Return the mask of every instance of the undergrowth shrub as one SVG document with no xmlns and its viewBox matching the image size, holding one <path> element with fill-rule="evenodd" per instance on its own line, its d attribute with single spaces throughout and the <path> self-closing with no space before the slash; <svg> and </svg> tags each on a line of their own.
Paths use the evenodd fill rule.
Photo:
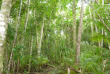
<svg viewBox="0 0 110 74">
<path fill-rule="evenodd" d="M 107 66 L 107 62 L 106 64 L 103 64 L 104 61 L 108 59 L 110 59 L 110 51 L 108 49 L 100 48 L 96 46 L 92 46 L 83 44 L 82 43 L 81 48 L 80 63 L 80 65 L 82 69 L 82 70 L 85 74 L 86 72 L 89 73 L 89 72 L 92 73 L 98 74 L 107 73 L 110 71 L 108 70 L 107 69 L 107 68 L 109 64 Z M 104 65 L 106 65 L 104 70 L 103 72 Z"/>
</svg>

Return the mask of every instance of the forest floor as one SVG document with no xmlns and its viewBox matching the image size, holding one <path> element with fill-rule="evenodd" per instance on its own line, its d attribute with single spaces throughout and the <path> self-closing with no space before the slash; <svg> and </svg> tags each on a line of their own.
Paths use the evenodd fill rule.
<svg viewBox="0 0 110 74">
<path fill-rule="evenodd" d="M 22 71 L 18 74 L 68 74 L 68 70 L 67 72 L 68 68 L 63 67 L 58 65 L 44 65 L 41 67 L 42 68 L 38 70 L 40 71 L 36 71 L 32 69 L 31 68 L 31 72 L 29 73 L 26 71 Z M 71 74 L 79 74 L 75 72 L 76 71 L 71 70 L 70 73 Z M 14 73 L 17 74 L 17 72 Z"/>
<path fill-rule="evenodd" d="M 43 68 L 42 71 L 43 72 L 32 72 L 29 74 L 68 74 L 67 69 L 64 68 L 59 66 L 54 66 L 56 67 L 51 66 L 47 66 Z M 72 70 L 70 74 L 79 74 L 77 73 L 73 71 Z"/>
</svg>

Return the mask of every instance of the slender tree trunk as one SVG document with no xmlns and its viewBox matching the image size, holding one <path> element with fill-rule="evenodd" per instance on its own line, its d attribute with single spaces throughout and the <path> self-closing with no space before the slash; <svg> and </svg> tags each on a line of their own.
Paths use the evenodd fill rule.
<svg viewBox="0 0 110 74">
<path fill-rule="evenodd" d="M 104 0 L 102 0 L 102 5 L 104 5 Z"/>
<path fill-rule="evenodd" d="M 71 27 L 67 26 L 67 47 L 70 48 L 71 47 L 70 42 L 71 37 L 70 39 L 71 34 L 70 36 L 71 31 L 70 33 L 70 28 Z M 68 74 L 70 74 L 70 68 L 68 66 Z M 75 37 L 74 35 L 73 37 Z M 60 46 L 61 46 L 61 45 L 60 44 Z M 75 48 L 75 47 L 74 46 L 74 48 Z"/>
<path fill-rule="evenodd" d="M 98 29 L 96 23 L 95 25 L 95 29 L 96 33 L 98 33 Z M 98 38 L 98 46 L 101 47 L 101 44 Z M 96 20 L 95 16 L 95 12 L 93 15 L 94 20 Z M 94 1 L 92 3 L 94 6 Z M 99 5 L 98 1 L 97 2 Z"/>
<path fill-rule="evenodd" d="M 66 47 L 70 48 L 70 27 L 68 26 L 66 26 Z"/>
<path fill-rule="evenodd" d="M 4 47 L 5 41 L 7 30 L 7 28 L 8 24 L 7 26 L 9 16 L 10 14 L 11 4 L 12 0 L 2 0 L 2 2 L 0 14 L 0 74 L 4 73 L 3 72 L 3 61 Z"/>
<path fill-rule="evenodd" d="M 13 48 L 14 48 L 16 43 L 17 37 L 18 29 L 20 22 L 20 18 L 22 6 L 22 0 L 21 0 L 20 9 L 18 18 L 18 22 L 16 27 L 16 31 L 14 39 Z M 9 74 L 10 70 L 11 63 L 12 61 L 13 51 L 12 49 L 11 53 L 8 66 L 8 70 L 7 74 Z"/>
<path fill-rule="evenodd" d="M 36 16 L 36 9 L 34 9 L 34 22 L 36 26 L 36 47 L 37 49 L 38 39 L 37 29 L 37 25 Z"/>
<path fill-rule="evenodd" d="M 108 47 L 110 51 L 110 43 L 108 41 Z"/>
<path fill-rule="evenodd" d="M 30 0 L 26 0 L 26 5 L 27 3 L 28 7 L 26 10 L 27 10 L 25 15 L 24 28 L 23 34 L 25 34 L 27 27 L 28 20 L 29 16 L 29 10 L 30 4 Z M 24 35 L 21 36 L 23 37 L 21 42 L 22 42 L 23 45 L 24 43 Z"/>
<path fill-rule="evenodd" d="M 23 32 L 26 32 L 27 25 L 29 14 L 29 10 L 30 4 L 30 0 L 27 0 L 28 4 L 28 8 L 26 16 L 25 25 L 25 31 Z"/>
<path fill-rule="evenodd" d="M 105 28 L 110 32 L 110 29 L 105 23 L 101 17 L 95 9 L 90 3 L 88 3 L 91 8 L 94 9 L 98 17 L 102 23 Z M 84 0 L 84 1 L 85 1 L 86 0 Z"/>
<path fill-rule="evenodd" d="M 68 66 L 68 74 L 70 74 L 70 68 Z"/>
<path fill-rule="evenodd" d="M 108 47 L 110 50 L 110 43 L 107 39 Z M 107 34 L 108 33 L 104 32 L 105 36 L 107 36 Z"/>
<path fill-rule="evenodd" d="M 27 10 L 26 8 L 27 11 L 25 15 L 26 19 L 25 17 L 24 28 L 23 34 L 25 34 L 27 26 L 29 16 L 29 12 L 30 0 L 26 0 L 28 1 L 26 2 L 28 6 Z M 24 36 L 26 35 L 22 35 L 22 37 L 23 37 L 21 42 L 22 42 L 23 45 L 24 43 Z"/>
<path fill-rule="evenodd" d="M 70 35 L 71 31 L 70 33 L 70 27 L 68 27 L 68 48 L 70 48 L 71 47 L 70 42 Z"/>
<path fill-rule="evenodd" d="M 101 42 L 101 47 L 103 47 L 103 38 Z M 104 0 L 102 0 L 102 4 L 104 7 Z M 104 31 L 103 27 L 102 30 L 102 36 L 104 32 Z"/>
<path fill-rule="evenodd" d="M 31 46 L 30 51 L 30 55 L 29 62 L 28 73 L 30 73 L 31 65 L 31 59 L 33 46 L 33 37 L 32 35 Z"/>
<path fill-rule="evenodd" d="M 92 21 L 90 22 L 91 26 L 91 32 L 93 38 L 93 25 Z M 89 6 L 90 18 L 91 19 L 92 19 L 91 8 Z"/>
<path fill-rule="evenodd" d="M 80 19 L 78 31 L 78 38 L 76 50 L 77 51 L 76 54 L 76 63 L 78 64 L 80 62 L 79 55 L 80 57 L 80 52 L 81 40 L 82 28 L 83 23 L 83 19 L 84 7 L 84 0 L 81 0 L 81 6 Z"/>
<path fill-rule="evenodd" d="M 16 65 L 15 66 L 15 62 L 13 58 L 12 58 L 11 62 L 12 60 L 11 64 L 12 62 L 11 66 L 12 70 L 12 74 L 14 74 Z"/>
<path fill-rule="evenodd" d="M 75 5 L 76 0 L 73 0 L 73 44 L 75 50 L 76 48 L 76 3 Z"/>
<path fill-rule="evenodd" d="M 96 3 L 99 4 L 99 2 L 100 1 L 96 0 Z"/>
<path fill-rule="evenodd" d="M 19 70 L 19 68 L 20 62 L 18 57 L 17 66 L 17 74 L 18 74 Z"/>
<path fill-rule="evenodd" d="M 41 51 L 41 46 L 43 34 L 44 24 L 44 19 L 43 21 L 41 29 L 40 38 L 38 45 L 38 55 L 40 55 Z"/>
<path fill-rule="evenodd" d="M 4 70 L 7 69 L 8 59 L 8 53 L 9 43 L 7 43 L 5 48 L 4 55 L 5 53 L 4 58 L 5 56 L 4 62 L 5 60 L 4 65 Z"/>
<path fill-rule="evenodd" d="M 16 31 L 14 40 L 13 47 L 14 49 L 16 42 L 18 33 L 18 29 L 20 22 L 20 18 L 22 6 L 22 0 L 21 0 L 20 9 L 18 18 L 18 22 L 16 27 Z"/>
<path fill-rule="evenodd" d="M 30 0 L 27 0 L 27 4 L 28 6 L 26 16 L 24 26 L 24 32 L 23 33 L 27 32 L 26 31 L 28 21 L 29 13 Z M 20 61 L 18 57 L 17 66 L 17 74 L 18 74 L 20 65 Z M 24 36 L 22 42 L 24 45 Z"/>
<path fill-rule="evenodd" d="M 103 49 L 103 39 L 102 37 L 101 46 Z M 102 30 L 102 36 L 104 32 L 104 31 L 103 27 Z"/>
<path fill-rule="evenodd" d="M 95 26 L 96 33 L 98 33 L 98 29 L 96 23 Z M 101 47 L 101 44 L 98 38 L 98 46 Z M 94 20 L 95 18 L 95 13 L 94 15 Z"/>
<path fill-rule="evenodd" d="M 110 0 L 107 0 L 108 5 L 110 2 Z"/>
<path fill-rule="evenodd" d="M 28 1 L 26 2 L 28 6 L 26 15 L 25 18 L 26 16 L 25 20 L 24 25 L 24 30 L 23 34 L 25 34 L 27 26 L 29 14 L 29 10 L 30 4 L 30 0 L 26 0 Z M 24 37 L 23 35 L 22 42 L 24 45 Z"/>
<path fill-rule="evenodd" d="M 93 22 L 92 21 L 90 22 L 91 26 L 91 31 L 92 37 L 93 39 L 93 35 L 94 29 Z M 92 15 L 91 8 L 89 6 L 90 17 L 90 21 L 92 19 Z M 92 43 L 94 47 L 93 40 L 92 42 Z M 91 2 L 94 3 L 94 1 Z"/>
<path fill-rule="evenodd" d="M 66 26 L 66 47 L 68 47 L 68 26 Z"/>
</svg>

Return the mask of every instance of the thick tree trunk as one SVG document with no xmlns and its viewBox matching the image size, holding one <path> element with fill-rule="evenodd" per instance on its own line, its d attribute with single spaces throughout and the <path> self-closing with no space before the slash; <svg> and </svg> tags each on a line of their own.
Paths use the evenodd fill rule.
<svg viewBox="0 0 110 74">
<path fill-rule="evenodd" d="M 73 0 L 73 44 L 75 50 L 76 48 L 76 3 L 75 5 L 76 0 Z"/>
<path fill-rule="evenodd" d="M 7 28 L 8 24 L 7 26 L 9 15 L 10 15 L 11 3 L 12 0 L 2 0 L 2 3 L 0 15 L 0 74 L 4 73 L 3 72 L 3 59 L 4 49 L 4 45 L 6 36 Z"/>
<path fill-rule="evenodd" d="M 81 42 L 81 37 L 82 31 L 83 19 L 84 6 L 84 0 L 81 0 L 81 8 L 80 17 L 80 21 L 78 31 L 78 38 L 76 50 L 76 63 L 78 64 L 80 61 L 79 57 L 80 55 L 80 48 L 81 44 L 80 46 Z"/>
</svg>

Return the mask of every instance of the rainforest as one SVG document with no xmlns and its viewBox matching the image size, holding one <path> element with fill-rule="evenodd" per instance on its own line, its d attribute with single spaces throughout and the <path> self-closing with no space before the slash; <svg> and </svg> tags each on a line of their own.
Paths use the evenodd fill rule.
<svg viewBox="0 0 110 74">
<path fill-rule="evenodd" d="M 0 0 L 0 74 L 110 74 L 110 0 Z"/>
</svg>

